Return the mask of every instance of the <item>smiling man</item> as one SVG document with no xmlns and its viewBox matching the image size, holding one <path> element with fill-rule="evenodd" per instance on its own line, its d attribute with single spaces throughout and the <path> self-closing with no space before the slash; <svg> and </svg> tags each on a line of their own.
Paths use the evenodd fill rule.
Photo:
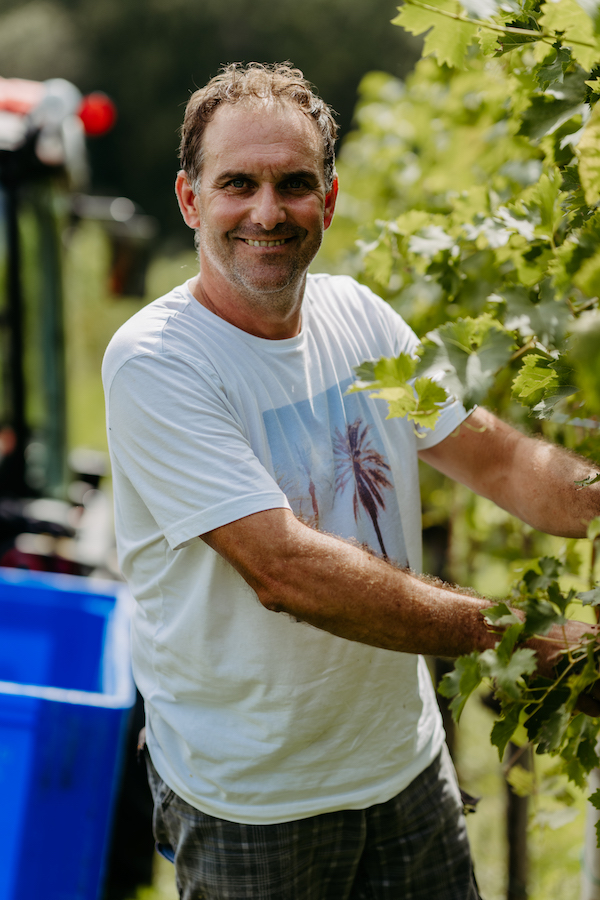
<svg viewBox="0 0 600 900">
<path fill-rule="evenodd" d="M 138 313 L 112 338 L 103 368 L 115 495 L 116 525 L 121 566 L 137 602 L 132 625 L 134 675 L 146 702 L 148 770 L 155 803 L 155 834 L 160 850 L 174 861 L 181 898 L 276 900 L 473 900 L 477 897 L 460 799 L 423 653 L 451 657 L 495 645 L 480 610 L 490 603 L 421 579 L 421 545 L 417 456 L 532 524 L 557 535 L 585 536 L 586 524 L 600 511 L 600 485 L 578 492 L 574 484 L 596 471 L 584 461 L 515 431 L 484 410 L 467 411 L 449 401 L 435 430 L 416 433 L 408 421 L 387 418 L 385 405 L 362 394 L 347 394 L 355 366 L 367 359 L 415 352 L 417 338 L 389 306 L 350 278 L 306 274 L 334 213 L 337 191 L 334 163 L 335 124 L 330 110 L 291 66 L 230 66 L 191 97 L 185 115 L 176 190 L 183 217 L 196 234 L 200 272 Z M 540 671 L 549 674 L 569 640 L 578 638 L 585 626 L 571 622 L 565 632 L 535 646 Z"/>
<path fill-rule="evenodd" d="M 209 123 L 203 147 L 201 175 L 180 171 L 175 187 L 185 222 L 196 231 L 201 273 L 189 286 L 197 300 L 213 312 L 250 333 L 269 339 L 291 338 L 299 332 L 307 269 L 321 244 L 323 231 L 332 221 L 338 183 L 332 168 L 325 174 L 322 136 L 303 109 L 275 99 L 250 98 L 243 104 L 228 104 Z M 193 118 L 195 107 L 192 100 L 185 118 Z"/>
</svg>

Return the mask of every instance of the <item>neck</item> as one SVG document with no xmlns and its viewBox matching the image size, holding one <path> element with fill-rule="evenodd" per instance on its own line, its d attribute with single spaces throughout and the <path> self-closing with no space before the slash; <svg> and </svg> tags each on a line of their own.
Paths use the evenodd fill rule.
<svg viewBox="0 0 600 900">
<path fill-rule="evenodd" d="M 281 291 L 270 293 L 253 293 L 234 290 L 228 285 L 225 290 L 200 273 L 191 281 L 190 286 L 193 296 L 211 312 L 243 331 L 258 337 L 271 340 L 281 340 L 295 337 L 301 330 L 301 309 L 306 283 L 306 274 L 302 279 L 301 284 Z"/>
</svg>

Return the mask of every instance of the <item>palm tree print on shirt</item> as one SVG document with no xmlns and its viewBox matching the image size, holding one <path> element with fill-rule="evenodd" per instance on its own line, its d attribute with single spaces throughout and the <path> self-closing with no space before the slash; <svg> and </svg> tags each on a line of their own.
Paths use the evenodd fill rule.
<svg viewBox="0 0 600 900">
<path fill-rule="evenodd" d="M 352 477 L 354 481 L 353 509 L 355 521 L 358 521 L 359 502 L 370 517 L 374 527 L 383 557 L 388 559 L 378 522 L 379 507 L 385 510 L 385 502 L 381 490 L 394 487 L 385 474 L 385 470 L 390 471 L 390 467 L 379 452 L 374 449 L 368 439 L 369 424 L 364 425 L 361 419 L 357 418 L 353 423 L 347 425 L 345 435 L 336 427 L 334 442 L 335 466 L 336 473 L 335 492 L 343 492 Z"/>
</svg>

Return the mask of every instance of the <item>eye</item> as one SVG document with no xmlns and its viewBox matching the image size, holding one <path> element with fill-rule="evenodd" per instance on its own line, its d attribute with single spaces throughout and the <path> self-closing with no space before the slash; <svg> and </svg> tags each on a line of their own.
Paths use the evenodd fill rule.
<svg viewBox="0 0 600 900">
<path fill-rule="evenodd" d="M 302 178 L 298 177 L 294 177 L 289 179 L 286 183 L 286 187 L 291 190 L 300 190 L 306 188 L 306 182 Z"/>
<path fill-rule="evenodd" d="M 240 176 L 232 179 L 228 183 L 228 187 L 238 190 L 244 189 L 247 185 L 246 179 Z"/>
</svg>

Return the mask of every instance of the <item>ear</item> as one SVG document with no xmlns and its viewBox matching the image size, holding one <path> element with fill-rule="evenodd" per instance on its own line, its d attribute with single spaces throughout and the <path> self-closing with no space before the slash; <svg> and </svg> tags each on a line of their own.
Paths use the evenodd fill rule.
<svg viewBox="0 0 600 900">
<path fill-rule="evenodd" d="M 200 226 L 200 220 L 197 208 L 196 197 L 189 183 L 186 173 L 182 170 L 177 174 L 175 189 L 181 213 L 187 225 L 191 228 L 195 229 Z"/>
<path fill-rule="evenodd" d="M 332 186 L 325 199 L 324 218 L 324 229 L 328 229 L 331 224 L 333 218 L 339 186 L 337 174 L 335 173 Z"/>
</svg>

